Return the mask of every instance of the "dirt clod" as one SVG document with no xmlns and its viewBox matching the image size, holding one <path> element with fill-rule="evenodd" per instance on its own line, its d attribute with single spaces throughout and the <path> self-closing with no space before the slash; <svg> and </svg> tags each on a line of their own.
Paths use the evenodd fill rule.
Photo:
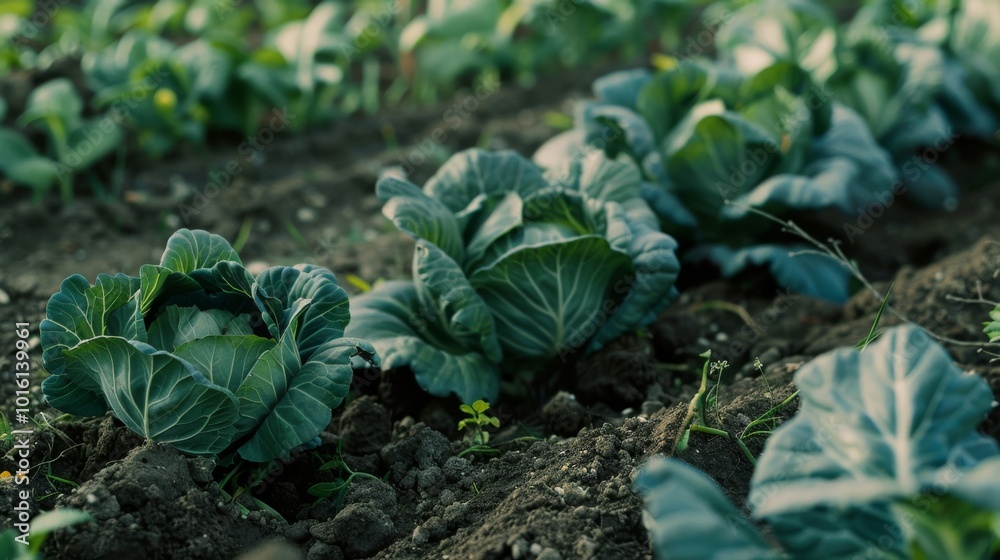
<svg viewBox="0 0 1000 560">
<path fill-rule="evenodd" d="M 391 435 L 391 423 L 388 411 L 372 397 L 365 396 L 354 400 L 346 407 L 340 419 L 340 435 L 343 440 L 345 451 L 357 455 L 364 455 L 377 452 L 384 445 L 389 442 Z"/>
<path fill-rule="evenodd" d="M 576 435 L 582 428 L 589 424 L 590 419 L 586 410 L 572 394 L 561 390 L 544 406 L 541 412 L 541 419 L 547 431 L 562 436 L 568 437 Z"/>
<path fill-rule="evenodd" d="M 60 500 L 59 506 L 83 509 L 93 516 L 95 523 L 81 525 L 56 534 L 47 545 L 52 557 L 71 560 L 99 559 L 136 560 L 183 558 L 200 559 L 230 558 L 249 548 L 274 530 L 238 516 L 222 515 L 218 508 L 221 498 L 213 484 L 204 485 L 196 482 L 191 473 L 200 471 L 198 460 L 188 459 L 169 447 L 153 445 L 136 448 L 123 460 L 106 467 L 68 496 Z"/>
<path fill-rule="evenodd" d="M 311 526 L 310 533 L 321 542 L 339 546 L 350 558 L 366 558 L 379 551 L 391 542 L 394 531 L 393 521 L 387 513 L 379 510 L 369 504 L 349 504 L 332 520 Z"/>
</svg>

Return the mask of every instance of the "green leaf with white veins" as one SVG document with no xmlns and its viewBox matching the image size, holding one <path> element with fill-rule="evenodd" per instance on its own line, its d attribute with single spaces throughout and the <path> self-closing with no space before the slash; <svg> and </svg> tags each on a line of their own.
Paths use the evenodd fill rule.
<svg viewBox="0 0 1000 560">
<path fill-rule="evenodd" d="M 140 309 L 143 314 L 150 313 L 157 301 L 175 295 L 195 292 L 202 289 L 199 283 L 184 273 L 177 272 L 161 266 L 153 265 L 142 265 L 140 269 L 141 293 Z"/>
<path fill-rule="evenodd" d="M 425 315 L 412 282 L 393 281 L 383 283 L 370 292 L 355 298 L 351 323 L 346 332 L 347 336 L 363 333 L 372 340 L 385 371 L 409 366 L 419 385 L 431 395 L 446 396 L 453 391 L 464 402 L 473 402 L 478 399 L 495 400 L 499 393 L 500 372 L 497 363 L 491 362 L 474 346 L 470 348 L 460 347 L 440 324 L 429 319 L 434 315 Z"/>
<path fill-rule="evenodd" d="M 231 392 L 211 382 L 191 364 L 143 343 L 132 343 L 124 338 L 103 336 L 89 339 L 67 352 L 68 368 L 78 375 L 90 375 L 100 384 L 114 414 L 132 430 L 150 440 L 168 444 L 184 452 L 196 455 L 215 455 L 227 447 L 235 434 L 235 421 L 238 415 L 237 400 Z"/>
<path fill-rule="evenodd" d="M 637 100 L 637 111 L 650 125 L 656 138 L 664 138 L 668 133 L 698 101 L 705 97 L 709 85 L 709 70 L 697 62 L 686 60 L 680 60 L 676 68 L 655 74 L 640 88 Z"/>
<path fill-rule="evenodd" d="M 658 457 L 649 461 L 643 468 L 635 483 L 637 491 L 644 496 L 648 516 L 645 520 L 657 558 L 665 560 L 778 560 L 781 554 L 769 545 L 759 532 L 729 501 L 718 485 L 702 472 L 678 459 Z"/>
<path fill-rule="evenodd" d="M 602 309 L 609 298 L 608 286 L 631 270 L 631 262 L 627 255 L 613 250 L 603 236 L 587 235 L 563 242 L 529 245 L 514 251 L 490 266 L 476 271 L 470 278 L 473 286 L 493 313 L 497 335 L 503 348 L 513 356 L 529 358 L 552 358 L 562 351 L 580 348 L 593 334 L 593 330 L 603 324 Z M 593 262 L 601 262 L 600 268 L 592 267 Z"/>
<path fill-rule="evenodd" d="M 386 202 L 383 208 L 383 214 L 392 221 L 396 227 L 417 239 L 425 239 L 438 246 L 459 263 L 464 259 L 463 243 L 458 222 L 453 212 L 438 201 L 425 195 L 419 188 L 407 181 L 392 177 L 384 177 L 377 183 L 376 190 L 378 198 Z"/>
<path fill-rule="evenodd" d="M 720 114 L 705 116 L 691 127 L 681 127 L 680 133 L 673 142 L 681 144 L 667 158 L 667 171 L 677 186 L 677 194 L 689 209 L 701 218 L 711 220 L 717 216 L 724 200 L 734 198 L 758 183 L 767 171 L 769 162 L 765 156 L 759 164 L 748 159 L 749 150 L 756 149 L 766 155 L 765 146 L 746 135 L 750 123 L 738 124 L 740 119 Z M 744 163 L 750 173 L 746 174 L 739 168 Z M 757 136 L 756 140 L 762 140 L 764 136 Z"/>
<path fill-rule="evenodd" d="M 313 265 L 298 265 L 294 267 L 281 266 L 268 268 L 256 278 L 259 286 L 269 294 L 270 300 L 278 303 L 286 312 L 280 329 L 286 329 L 289 314 L 298 300 L 308 300 L 309 304 L 301 320 L 297 335 L 297 343 L 302 361 L 308 361 L 316 350 L 327 342 L 342 337 L 345 329 L 350 320 L 349 302 L 346 292 L 339 286 L 333 273 L 324 268 Z"/>
<path fill-rule="evenodd" d="M 918 328 L 908 326 L 888 330 L 862 353 L 852 349 L 842 349 L 817 358 L 798 371 L 795 381 L 800 388 L 802 403 L 798 414 L 772 435 L 755 470 L 751 497 L 757 515 L 790 514 L 822 504 L 835 506 L 913 496 L 933 486 L 945 474 L 969 470 L 980 459 L 997 453 L 997 443 L 975 431 L 993 400 L 992 392 L 979 376 L 963 374 L 944 349 Z"/>
<path fill-rule="evenodd" d="M 240 455 L 247 460 L 262 462 L 277 459 L 287 459 L 292 449 L 315 438 L 330 421 L 332 414 L 331 409 L 339 405 L 346 395 L 353 377 L 352 358 L 360 357 L 373 366 L 379 365 L 374 349 L 369 343 L 355 339 L 338 339 L 329 341 L 318 348 L 308 361 L 302 362 L 296 342 L 295 332 L 301 320 L 307 313 L 309 306 L 303 299 L 292 309 L 288 324 L 277 345 L 262 354 L 236 392 L 240 405 L 240 419 L 235 423 L 239 435 L 251 434 L 250 438 L 239 450 Z"/>
<path fill-rule="evenodd" d="M 340 404 L 346 396 L 353 378 L 352 358 L 359 356 L 377 368 L 379 362 L 373 359 L 375 349 L 367 342 L 355 339 L 340 338 L 323 345 L 313 354 L 312 359 L 301 366 L 289 383 L 286 391 L 256 429 L 250 440 L 239 449 L 240 455 L 247 460 L 261 462 L 276 459 L 287 459 L 291 449 L 312 440 L 328 425 L 332 417 L 332 409 Z"/>
<path fill-rule="evenodd" d="M 507 194 L 496 204 L 483 222 L 476 228 L 469 241 L 466 250 L 466 262 L 465 269 L 469 270 L 478 264 L 478 260 L 482 258 L 494 242 L 523 224 L 523 217 L 524 201 L 518 194 L 513 192 Z"/>
<path fill-rule="evenodd" d="M 46 318 L 40 325 L 40 336 L 43 349 L 43 358 L 50 375 L 42 384 L 49 404 L 66 412 L 79 415 L 100 415 L 107 410 L 99 385 L 86 378 L 77 379 L 65 372 L 66 352 L 84 340 L 103 335 L 129 336 L 145 342 L 145 333 L 141 316 L 137 316 L 133 296 L 139 287 L 139 279 L 119 274 L 115 276 L 100 275 L 93 287 L 83 276 L 73 275 L 64 281 L 59 292 L 51 297 L 46 307 Z"/>
<path fill-rule="evenodd" d="M 414 283 L 391 283 L 356 299 L 347 335 L 370 339 L 389 369 L 409 367 L 422 388 L 439 397 L 455 392 L 464 402 L 497 397 L 500 371 L 529 373 L 542 367 L 554 356 L 593 349 L 587 344 L 596 338 L 596 347 L 623 332 L 646 325 L 674 296 L 676 257 L 660 253 L 674 249 L 673 239 L 655 229 L 659 225 L 643 196 L 642 178 L 637 169 L 594 150 L 551 169 L 544 176 L 538 167 L 516 153 L 469 150 L 455 155 L 424 185 L 424 206 L 436 208 L 397 226 L 412 233 L 419 218 L 428 220 L 418 237 L 413 264 Z M 418 198 L 411 185 L 393 180 L 380 184 L 383 200 L 390 193 L 386 214 L 398 218 L 406 200 Z M 621 304 L 639 264 L 647 271 L 658 264 L 659 256 L 673 263 L 653 272 L 625 305 Z M 462 259 L 453 258 L 461 251 L 444 249 L 439 231 L 450 230 L 456 223 L 464 246 Z M 443 207 L 452 214 L 437 218 Z"/>
<path fill-rule="evenodd" d="M 425 319 L 434 323 L 461 347 L 480 351 L 490 362 L 499 362 L 501 351 L 490 309 L 473 287 L 461 267 L 436 246 L 421 240 L 417 244 L 414 254 L 414 282 L 422 308 L 434 313 Z"/>
<path fill-rule="evenodd" d="M 509 150 L 493 152 L 477 149 L 471 149 L 459 153 L 449 159 L 425 184 L 424 191 L 427 195 L 441 202 L 453 212 L 458 212 L 466 208 L 478 195 L 501 196 L 509 192 L 516 192 L 523 198 L 545 187 L 546 183 L 541 170 L 532 163 Z"/>
<path fill-rule="evenodd" d="M 676 254 L 677 244 L 672 238 L 654 230 L 636 224 L 628 249 L 635 273 L 615 282 L 612 287 L 614 294 L 622 296 L 623 300 L 593 337 L 588 346 L 588 351 L 595 351 L 641 324 L 649 324 L 678 296 L 674 284 L 680 270 L 680 264 Z"/>
<path fill-rule="evenodd" d="M 579 158 L 568 158 L 547 172 L 546 177 L 555 185 L 578 192 L 586 197 L 605 202 L 616 202 L 626 211 L 631 225 L 642 224 L 653 230 L 659 229 L 658 219 L 642 196 L 642 176 L 638 168 L 634 165 L 610 159 L 601 151 L 590 147 L 581 149 Z"/>
<path fill-rule="evenodd" d="M 293 331 L 299 317 L 294 317 L 291 323 L 292 328 L 286 330 L 274 346 L 263 353 L 246 375 L 239 387 L 234 393 L 239 400 L 240 419 L 235 423 L 239 434 L 246 434 L 258 426 L 285 394 L 292 378 L 297 374 L 302 365 Z"/>
<path fill-rule="evenodd" d="M 170 305 L 151 323 L 148 333 L 148 342 L 156 348 L 170 352 L 188 342 L 209 336 L 226 335 L 236 336 L 253 334 L 249 315 L 235 315 L 222 309 L 211 309 L 203 311 L 193 307 L 182 307 Z"/>
<path fill-rule="evenodd" d="M 166 248 L 161 258 L 161 266 L 176 272 L 189 273 L 197 269 L 209 268 L 223 261 L 232 261 L 242 265 L 241 260 L 230 244 L 221 236 L 200 230 L 181 229 L 170 237 Z"/>
<path fill-rule="evenodd" d="M 253 299 L 256 281 L 240 262 L 224 260 L 189 272 L 189 276 L 194 279 L 208 292 L 218 292 L 239 295 L 248 299 Z"/>
<path fill-rule="evenodd" d="M 143 265 L 139 278 L 100 276 L 93 288 L 80 276 L 70 277 L 50 301 L 42 328 L 43 357 L 51 374 L 43 383 L 43 392 L 51 404 L 64 411 L 82 415 L 103 415 L 109 407 L 132 431 L 190 454 L 211 455 L 240 450 L 243 457 L 257 462 L 287 457 L 292 449 L 315 439 L 330 420 L 332 408 L 341 404 L 352 378 L 352 365 L 379 365 L 373 347 L 365 341 L 341 338 L 350 318 L 347 296 L 331 272 L 318 266 L 272 267 L 255 279 L 243 266 L 226 240 L 203 231 L 181 230 L 169 239 L 161 266 Z"/>
<path fill-rule="evenodd" d="M 210 381 L 233 392 L 237 391 L 247 374 L 263 353 L 275 347 L 276 341 L 251 334 L 241 335 L 229 334 L 231 335 L 213 335 L 191 340 L 180 345 L 172 352 L 175 356 L 190 363 L 203 372 Z"/>
<path fill-rule="evenodd" d="M 851 560 L 858 558 L 885 560 L 900 560 L 910 557 L 905 553 L 906 541 L 894 537 L 903 534 L 887 503 L 876 503 L 844 508 L 828 508 L 822 507 L 787 515 L 768 517 L 771 533 L 781 544 L 783 550 L 795 559 Z M 887 541 L 886 536 L 892 537 Z"/>
</svg>

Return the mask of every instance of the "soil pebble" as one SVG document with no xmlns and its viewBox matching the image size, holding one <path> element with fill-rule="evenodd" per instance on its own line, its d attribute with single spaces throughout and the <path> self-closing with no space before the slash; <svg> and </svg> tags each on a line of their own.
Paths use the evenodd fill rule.
<svg viewBox="0 0 1000 560">
<path fill-rule="evenodd" d="M 575 436 L 581 429 L 589 424 L 589 417 L 586 410 L 579 402 L 573 394 L 565 391 L 560 391 L 544 406 L 541 412 L 541 419 L 547 431 L 554 434 L 566 437 Z"/>
</svg>

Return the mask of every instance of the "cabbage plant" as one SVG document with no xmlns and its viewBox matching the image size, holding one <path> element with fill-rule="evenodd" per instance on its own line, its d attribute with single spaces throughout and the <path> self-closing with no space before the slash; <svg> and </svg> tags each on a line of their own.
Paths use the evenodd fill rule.
<svg viewBox="0 0 1000 560">
<path fill-rule="evenodd" d="M 761 219 L 747 220 L 750 207 L 782 215 L 794 210 L 816 210 L 833 207 L 850 214 L 888 195 L 897 175 L 889 156 L 876 142 L 856 112 L 829 99 L 806 72 L 790 62 L 776 62 L 749 76 L 726 66 L 698 60 L 672 61 L 670 67 L 654 73 L 643 70 L 618 71 L 594 82 L 596 100 L 581 103 L 575 113 L 575 128 L 554 138 L 535 153 L 535 161 L 544 166 L 558 165 L 559 160 L 579 154 L 582 146 L 600 146 L 609 156 L 630 159 L 641 167 L 646 184 L 642 192 L 669 232 L 694 228 L 692 237 L 704 246 L 692 256 L 707 256 L 735 273 L 727 263 L 750 262 L 769 265 L 780 283 L 801 293 L 838 301 L 846 299 L 849 275 L 839 262 L 814 254 L 789 259 L 790 248 L 761 243 L 771 224 Z M 716 256 L 736 252 L 733 260 L 719 261 Z"/>
<path fill-rule="evenodd" d="M 842 348 L 819 357 L 802 367 L 794 377 L 802 399 L 798 414 L 773 432 L 755 468 L 749 498 L 753 521 L 767 523 L 774 545 L 728 501 L 720 488 L 705 474 L 677 459 L 656 458 L 644 467 L 635 484 L 645 495 L 648 521 L 656 557 L 675 560 L 768 559 L 942 558 L 983 559 L 992 557 L 1000 524 L 1000 450 L 995 440 L 976 430 L 995 404 L 990 386 L 978 375 L 961 371 L 942 347 L 916 326 L 901 326 L 886 331 L 863 351 Z"/>
<path fill-rule="evenodd" d="M 957 203 L 957 185 L 935 163 L 958 135 L 991 138 L 998 125 L 996 110 L 1000 105 L 996 60 L 1000 47 L 996 32 L 1000 27 L 1000 14 L 991 0 L 954 2 L 871 0 L 861 7 L 850 22 L 840 26 L 828 6 L 816 0 L 759 0 L 736 12 L 720 29 L 716 40 L 723 61 L 744 72 L 753 72 L 766 65 L 782 61 L 795 63 L 808 70 L 833 98 L 857 111 L 878 141 L 891 154 L 911 200 L 929 208 L 953 208 Z"/>
<path fill-rule="evenodd" d="M 291 449 L 311 443 L 332 419 L 331 409 L 342 403 L 352 380 L 352 358 L 378 365 L 372 346 L 367 342 L 342 337 L 350 318 L 348 298 L 330 271 L 311 265 L 269 267 L 254 279 L 224 238 L 202 231 L 181 229 L 170 238 L 159 265 L 142 265 L 138 276 L 100 275 L 93 286 L 81 275 L 69 276 L 49 301 L 40 328 L 44 363 L 50 375 L 42 384 L 43 393 L 52 407 L 79 416 L 97 416 L 109 410 L 135 433 L 190 454 L 211 456 L 234 451 L 247 460 L 260 462 L 289 457 Z"/>
<path fill-rule="evenodd" d="M 398 228 L 416 239 L 412 281 L 390 281 L 354 300 L 349 335 L 372 340 L 386 369 L 410 367 L 420 385 L 432 395 L 456 394 L 465 402 L 496 399 L 503 372 L 530 372 L 579 352 L 595 351 L 627 331 L 647 325 L 677 296 L 673 286 L 679 269 L 673 238 L 656 230 L 657 220 L 640 196 L 640 176 L 635 166 L 611 161 L 597 151 L 545 174 L 530 161 L 511 151 L 493 153 L 473 149 L 455 155 L 421 188 L 397 177 L 385 177 L 377 184 L 377 194 L 385 203 L 383 212 Z"/>
</svg>

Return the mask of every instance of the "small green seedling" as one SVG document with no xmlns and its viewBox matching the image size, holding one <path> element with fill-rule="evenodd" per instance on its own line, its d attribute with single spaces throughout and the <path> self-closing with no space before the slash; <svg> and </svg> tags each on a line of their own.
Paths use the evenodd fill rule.
<svg viewBox="0 0 1000 560">
<path fill-rule="evenodd" d="M 365 478 L 385 481 L 388 476 L 388 471 L 383 478 L 367 473 L 353 471 L 343 459 L 341 440 L 338 444 L 336 457 L 332 460 L 324 463 L 318 468 L 321 471 L 338 469 L 338 477 L 335 481 L 319 483 L 312 486 L 306 492 L 320 499 L 324 499 L 336 496 L 333 501 L 338 512 L 342 507 L 344 498 L 348 489 L 355 478 Z"/>
<path fill-rule="evenodd" d="M 753 420 L 748 423 L 744 429 L 736 439 L 738 445 L 743 453 L 752 464 L 756 466 L 757 460 L 746 445 L 746 440 L 755 436 L 770 436 L 773 431 L 778 425 L 780 418 L 776 416 L 778 412 L 787 406 L 798 396 L 799 392 L 795 391 L 779 404 L 774 406 Z"/>
<path fill-rule="evenodd" d="M 870 330 L 866 337 L 857 343 L 855 347 L 860 351 L 864 351 L 867 346 L 882 334 L 883 331 L 879 330 L 878 327 L 881 317 L 887 306 L 892 287 L 891 284 L 884 296 L 876 315 Z"/>
<path fill-rule="evenodd" d="M 1000 342 L 1000 305 L 998 305 L 988 314 L 991 320 L 987 322 L 984 322 L 984 332 L 989 338 L 991 343 Z"/>
<path fill-rule="evenodd" d="M 699 355 L 705 359 L 702 370 L 702 380 L 699 388 L 689 404 L 687 413 L 682 423 L 673 447 L 675 453 L 683 451 L 687 446 L 691 431 L 698 431 L 720 436 L 729 437 L 728 433 L 722 430 L 711 428 L 706 425 L 705 410 L 716 401 L 712 394 L 717 394 L 718 385 L 711 390 L 708 389 L 708 380 L 710 373 L 717 371 L 721 374 L 728 365 L 727 361 L 711 362 L 711 349 Z"/>
<path fill-rule="evenodd" d="M 702 380 L 699 389 L 689 404 L 688 411 L 674 444 L 674 453 L 683 452 L 686 448 L 692 431 L 730 438 L 728 431 L 707 426 L 706 412 L 714 407 L 718 410 L 717 402 L 722 373 L 728 366 L 728 362 L 724 360 L 712 362 L 710 349 L 699 356 L 705 359 L 702 371 Z M 768 436 L 778 424 L 777 413 L 791 403 L 798 395 L 797 391 L 775 406 L 774 406 L 749 423 L 734 441 L 752 465 L 756 465 L 756 459 L 745 443 L 748 438 L 756 436 Z M 754 365 L 760 372 L 766 383 L 762 364 L 759 359 L 754 359 Z M 715 385 L 709 389 L 708 379 L 717 372 L 719 376 Z M 768 383 L 769 394 L 773 393 Z M 717 421 L 722 424 L 720 416 Z"/>
<path fill-rule="evenodd" d="M 238 475 L 247 464 L 241 460 L 219 483 L 220 491 L 228 502 L 237 507 L 244 519 L 249 515 L 251 510 L 238 501 L 241 496 L 245 494 L 258 508 L 271 514 L 287 524 L 287 520 L 276 510 L 252 494 L 252 488 L 259 484 L 268 473 L 265 463 L 250 467 L 250 483 L 246 485 L 240 483 Z M 232 492 L 225 490 L 231 481 L 233 488 Z"/>
<path fill-rule="evenodd" d="M 472 453 L 498 454 L 499 451 L 489 446 L 490 433 L 484 429 L 488 426 L 500 427 L 500 420 L 485 413 L 490 409 L 489 402 L 482 400 L 477 400 L 472 405 L 462 404 L 459 409 L 470 416 L 458 422 L 458 430 L 468 429 L 467 438 L 470 442 L 470 446 L 458 454 L 459 457 Z"/>
<path fill-rule="evenodd" d="M 52 471 L 52 463 L 46 464 L 47 472 L 43 474 L 53 492 L 35 498 L 36 504 L 42 502 L 47 499 L 55 497 L 63 494 L 63 490 L 70 492 L 79 487 L 78 483 L 72 480 L 55 475 Z"/>
</svg>

